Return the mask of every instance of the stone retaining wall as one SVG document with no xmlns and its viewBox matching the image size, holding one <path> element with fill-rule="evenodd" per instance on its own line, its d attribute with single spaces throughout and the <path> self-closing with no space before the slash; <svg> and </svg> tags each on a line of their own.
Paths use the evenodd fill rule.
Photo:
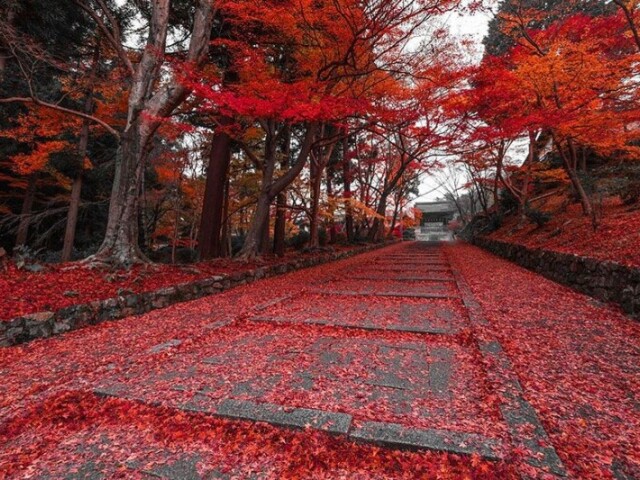
<svg viewBox="0 0 640 480">
<path fill-rule="evenodd" d="M 315 257 L 295 259 L 284 263 L 233 273 L 229 275 L 217 276 L 179 284 L 154 291 L 127 295 L 70 306 L 53 312 L 49 311 L 31 314 L 0 322 L 0 348 L 30 341 L 39 338 L 44 338 L 107 321 L 145 313 L 155 309 L 163 308 L 176 303 L 188 301 L 214 294 L 261 279 L 346 258 L 385 246 L 390 244 L 375 244 L 355 248 L 351 250 L 324 254 Z"/>
<path fill-rule="evenodd" d="M 479 237 L 474 239 L 474 244 L 528 269 L 536 272 L 552 280 L 565 285 L 600 300 L 620 304 L 626 313 L 636 317 L 640 317 L 640 269 L 629 267 L 610 261 L 604 261 L 592 258 L 540 249 L 531 249 L 521 245 Z"/>
</svg>

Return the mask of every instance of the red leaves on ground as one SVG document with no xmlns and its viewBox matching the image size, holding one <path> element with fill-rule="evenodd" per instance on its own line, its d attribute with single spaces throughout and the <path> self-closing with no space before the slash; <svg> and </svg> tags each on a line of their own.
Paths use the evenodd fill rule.
<svg viewBox="0 0 640 480">
<path fill-rule="evenodd" d="M 195 460 L 198 473 L 213 467 L 233 478 L 247 478 L 253 473 L 264 474 L 264 478 L 308 478 L 313 471 L 313 478 L 408 478 L 477 479 L 514 478 L 512 466 L 443 453 L 391 451 L 353 443 L 315 431 L 295 432 L 263 424 L 231 422 L 118 400 L 100 400 L 88 393 L 111 376 L 139 371 L 153 371 L 158 365 L 178 359 L 183 352 L 196 351 L 204 345 L 213 348 L 217 342 L 230 334 L 225 331 L 239 329 L 247 334 L 264 330 L 278 330 L 266 325 L 261 328 L 242 320 L 265 312 L 254 307 L 273 298 L 301 292 L 308 285 L 336 274 L 339 269 L 363 264 L 382 253 L 374 252 L 336 264 L 318 267 L 240 287 L 221 294 L 114 322 L 105 323 L 49 339 L 0 350 L 0 473 L 8 478 L 41 477 L 45 472 L 56 479 L 88 467 L 102 471 L 110 478 L 143 478 L 141 471 L 154 471 L 188 457 Z M 182 339 L 182 345 L 151 354 L 149 348 L 172 339 Z M 238 320 L 238 326 L 218 330 L 214 327 L 220 320 Z M 398 341 L 409 338 L 408 334 L 391 334 L 391 340 Z M 303 341 L 305 336 L 293 336 L 284 340 L 291 343 Z M 301 327 L 298 332 L 317 332 L 310 327 Z M 352 332 L 353 337 L 368 335 Z"/>
<path fill-rule="evenodd" d="M 574 478 L 593 479 L 611 478 L 611 471 L 620 472 L 620 478 L 634 478 L 640 470 L 640 395 L 640 347 L 640 325 L 611 307 L 601 305 L 593 300 L 471 246 L 459 245 L 449 249 L 450 257 L 466 279 L 498 338 L 509 356 L 525 390 L 525 396 L 536 409 L 558 453 Z"/>
<path fill-rule="evenodd" d="M 260 263 L 255 262 L 243 263 L 227 259 L 220 259 L 189 265 L 176 265 L 156 264 L 144 266 L 134 266 L 129 270 L 110 271 L 103 269 L 87 269 L 74 264 L 48 265 L 43 272 L 32 272 L 18 269 L 10 263 L 7 271 L 0 273 L 0 292 L 4 292 L 0 306 L 0 321 L 7 320 L 18 316 L 41 311 L 52 311 L 69 306 L 118 296 L 121 292 L 140 293 L 160 289 L 181 283 L 214 276 L 251 270 L 261 266 L 267 266 L 314 255 L 315 254 L 298 254 L 291 252 L 284 259 L 266 255 Z"/>
<path fill-rule="evenodd" d="M 551 221 L 541 229 L 533 225 L 528 225 L 523 228 L 516 228 L 519 218 L 510 218 L 501 229 L 488 236 L 493 239 L 520 244 L 530 248 L 538 248 L 608 260 L 635 267 L 640 267 L 640 251 L 638 247 L 640 240 L 640 209 L 635 209 L 622 205 L 619 199 L 609 199 L 602 205 L 602 214 L 598 229 L 594 232 L 590 218 L 582 216 L 579 204 L 570 205 L 565 212 L 552 215 Z"/>
</svg>

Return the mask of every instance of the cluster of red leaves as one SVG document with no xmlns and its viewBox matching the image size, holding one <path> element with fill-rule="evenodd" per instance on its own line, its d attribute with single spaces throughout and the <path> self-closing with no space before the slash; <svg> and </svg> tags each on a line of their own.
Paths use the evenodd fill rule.
<svg viewBox="0 0 640 480">
<path fill-rule="evenodd" d="M 511 466 L 439 453 L 386 451 L 370 446 L 356 445 L 321 433 L 288 431 L 266 425 L 255 425 L 217 420 L 156 407 L 152 408 L 119 400 L 98 400 L 89 392 L 114 375 L 154 368 L 162 359 L 169 359 L 177 352 L 170 350 L 156 354 L 149 354 L 149 348 L 172 339 L 182 339 L 179 351 L 208 344 L 225 330 L 211 330 L 211 324 L 221 320 L 243 320 L 259 313 L 255 306 L 286 294 L 301 292 L 304 285 L 336 274 L 337 269 L 365 264 L 381 253 L 374 252 L 337 264 L 318 267 L 240 287 L 221 294 L 114 322 L 105 323 L 49 339 L 0 350 L 0 474 L 0 478 L 41 478 L 45 473 L 62 478 L 67 468 L 77 469 L 87 462 L 95 461 L 97 469 L 105 468 L 109 478 L 137 478 L 130 463 L 141 463 L 140 468 L 149 470 L 158 465 L 173 462 L 191 452 L 199 457 L 199 469 L 216 464 L 233 478 L 246 478 L 256 471 L 268 478 L 304 478 L 312 470 L 315 478 L 441 478 L 470 479 L 515 478 Z"/>
<path fill-rule="evenodd" d="M 538 248 L 608 260 L 636 267 L 640 266 L 640 250 L 637 245 L 640 240 L 640 209 L 624 206 L 618 198 L 609 198 L 603 204 L 598 228 L 594 231 L 591 220 L 581 215 L 580 204 L 573 204 L 561 213 L 554 214 L 550 222 L 541 228 L 534 225 L 527 225 L 522 228 L 517 227 L 519 219 L 510 217 L 501 228 L 489 236 L 494 239 L 523 245 L 532 248 Z"/>
<path fill-rule="evenodd" d="M 450 257 L 466 279 L 481 305 L 494 333 L 503 345 L 524 388 L 526 397 L 536 409 L 558 453 L 574 478 L 607 479 L 615 472 L 619 478 L 638 478 L 640 474 L 640 395 L 640 325 L 611 307 L 598 304 L 593 300 L 471 246 L 460 245 L 449 248 Z"/>
<path fill-rule="evenodd" d="M 241 272 L 313 255 L 300 253 L 289 252 L 285 258 L 266 256 L 259 262 L 239 262 L 227 259 L 217 259 L 190 265 L 174 265 L 158 264 L 142 266 L 135 266 L 126 271 L 111 271 L 103 269 L 89 269 L 73 264 L 46 265 L 44 272 L 32 272 L 17 268 L 10 262 L 5 271 L 0 271 L 0 291 L 4 293 L 0 306 L 0 321 L 7 320 L 18 316 L 41 311 L 51 311 L 77 304 L 115 297 L 124 292 L 141 293 L 213 276 Z"/>
</svg>

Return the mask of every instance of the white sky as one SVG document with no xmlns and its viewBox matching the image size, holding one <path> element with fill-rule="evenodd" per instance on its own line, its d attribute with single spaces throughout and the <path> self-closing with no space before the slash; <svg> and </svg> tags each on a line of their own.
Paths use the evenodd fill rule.
<svg viewBox="0 0 640 480">
<path fill-rule="evenodd" d="M 492 12 L 484 12 L 473 15 L 462 15 L 458 13 L 450 13 L 445 20 L 448 27 L 452 34 L 461 38 L 465 37 L 472 38 L 477 46 L 477 50 L 476 54 L 478 61 L 481 59 L 483 52 L 482 40 L 488 31 L 488 23 L 492 16 Z M 420 196 L 413 200 L 422 202 L 434 200 L 444 195 L 445 189 L 438 189 L 438 180 L 433 176 L 425 175 L 421 182 L 420 189 Z"/>
</svg>

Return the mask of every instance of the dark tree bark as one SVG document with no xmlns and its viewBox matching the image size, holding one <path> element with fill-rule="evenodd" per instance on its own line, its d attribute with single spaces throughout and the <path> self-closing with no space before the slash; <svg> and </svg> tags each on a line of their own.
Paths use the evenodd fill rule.
<svg viewBox="0 0 640 480">
<path fill-rule="evenodd" d="M 230 239 L 230 225 L 229 206 L 230 184 L 230 179 L 227 174 L 226 183 L 224 189 L 224 196 L 223 219 L 221 238 L 221 257 L 229 257 L 232 255 Z"/>
<path fill-rule="evenodd" d="M 221 231 L 224 219 L 225 192 L 231 156 L 231 137 L 222 129 L 213 136 L 206 180 L 200 228 L 199 249 L 200 259 L 207 259 L 222 256 L 224 240 L 221 235 Z M 221 122 L 223 127 L 229 124 L 232 120 L 224 118 Z"/>
<path fill-rule="evenodd" d="M 335 147 L 335 143 L 330 144 L 318 149 L 312 160 L 312 173 L 311 177 L 312 187 L 312 198 L 310 218 L 310 247 L 315 248 L 319 247 L 319 210 L 321 195 L 322 178 Z M 327 128 L 329 136 L 331 135 L 331 129 Z"/>
<path fill-rule="evenodd" d="M 306 163 L 316 137 L 317 127 L 316 123 L 311 123 L 306 128 L 303 141 L 295 162 L 284 174 L 274 180 L 275 160 L 275 128 L 269 128 L 265 150 L 265 155 L 262 179 L 262 186 L 257 201 L 256 209 L 248 230 L 243 247 L 239 253 L 240 258 L 246 260 L 254 259 L 260 251 L 260 241 L 264 226 L 269 219 L 270 206 L 272 202 L 280 192 L 284 191 L 300 173 Z"/>
<path fill-rule="evenodd" d="M 31 220 L 31 215 L 35 196 L 37 180 L 37 173 L 32 173 L 29 177 L 21 211 L 21 215 L 16 236 L 16 246 L 21 246 L 26 245 L 29 227 Z"/>
<path fill-rule="evenodd" d="M 83 177 L 84 161 L 87 151 L 89 136 L 89 129 L 90 123 L 88 119 L 83 119 L 78 149 L 78 157 L 79 165 L 73 182 L 66 224 L 61 260 L 63 263 L 71 260 L 75 238 L 75 234 L 82 189 Z M 86 97 L 84 108 L 85 113 L 90 114 L 93 107 L 93 83 L 95 80 L 95 73 L 92 72 L 91 88 Z M 96 46 L 93 63 L 94 67 L 94 72 L 97 65 L 100 50 Z"/>
<path fill-rule="evenodd" d="M 286 193 L 282 192 L 277 196 L 276 205 L 276 215 L 274 229 L 274 240 L 273 253 L 279 257 L 283 257 L 285 253 L 286 221 L 286 211 L 287 207 L 286 202 Z"/>
<path fill-rule="evenodd" d="M 337 242 L 337 234 L 334 216 L 335 209 L 332 205 L 334 195 L 333 190 L 334 170 L 334 166 L 330 165 L 327 169 L 327 196 L 331 205 L 329 213 L 330 217 L 329 222 L 329 243 L 333 245 Z"/>
<path fill-rule="evenodd" d="M 354 242 L 354 225 L 351 201 L 352 196 L 351 187 L 351 165 L 350 160 L 348 157 L 348 136 L 345 131 L 345 136 L 343 140 L 342 164 L 343 172 L 343 185 L 345 204 L 345 227 L 347 239 L 349 243 Z"/>
<path fill-rule="evenodd" d="M 285 253 L 286 227 L 286 217 L 287 201 L 286 189 L 277 195 L 276 204 L 276 215 L 274 229 L 274 253 L 279 257 L 283 257 Z M 283 148 L 281 166 L 281 168 L 284 172 L 289 165 L 289 163 L 291 152 L 291 131 L 289 126 L 285 126 L 286 130 L 283 137 Z"/>
<path fill-rule="evenodd" d="M 75 233 L 77 221 L 80 202 L 83 179 L 83 174 L 80 170 L 76 175 L 73 182 L 72 187 L 69 206 L 69 211 L 67 217 L 61 260 L 63 262 L 67 262 L 71 260 L 75 237 Z"/>
</svg>

